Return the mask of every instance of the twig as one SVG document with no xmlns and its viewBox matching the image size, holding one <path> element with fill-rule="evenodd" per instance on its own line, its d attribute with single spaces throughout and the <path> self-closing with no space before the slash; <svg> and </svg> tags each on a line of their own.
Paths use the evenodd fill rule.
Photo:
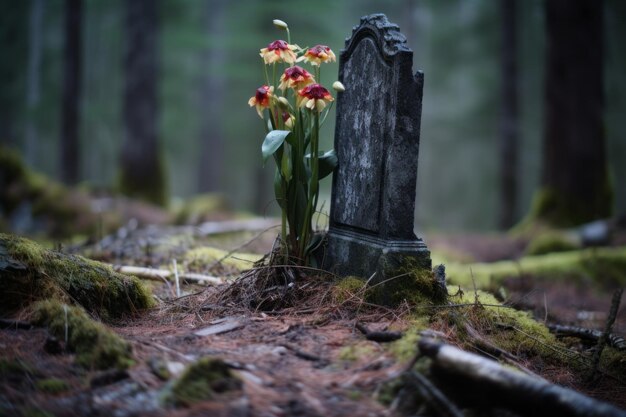
<svg viewBox="0 0 626 417">
<path fill-rule="evenodd" d="M 621 300 L 623 288 L 618 288 L 613 294 L 611 305 L 605 329 L 598 341 L 597 347 L 593 357 L 593 366 L 590 378 L 592 380 L 594 379 L 597 372 L 602 352 L 606 345 L 613 325 L 615 321 Z"/>
<path fill-rule="evenodd" d="M 550 331 L 555 334 L 556 337 L 575 337 L 584 340 L 592 341 L 597 343 L 602 335 L 602 331 L 580 327 L 555 324 L 548 324 L 547 326 Z M 607 342 L 610 346 L 618 350 L 626 350 L 626 340 L 623 338 L 614 334 L 609 334 Z"/>
<path fill-rule="evenodd" d="M 283 347 L 284 347 L 289 350 L 290 350 L 298 357 L 305 360 L 316 362 L 326 362 L 324 359 L 316 355 L 312 354 L 308 352 L 302 351 L 295 347 L 289 344 L 284 343 L 284 344 L 279 345 Z"/>
<path fill-rule="evenodd" d="M 17 320 L 5 319 L 0 319 L 0 329 L 15 330 L 31 330 L 34 326 L 30 322 Z"/>
<path fill-rule="evenodd" d="M 172 259 L 173 265 L 175 280 L 176 296 L 179 297 L 180 297 L 181 293 L 180 288 L 179 273 L 178 275 L 177 263 L 176 259 Z"/>
<path fill-rule="evenodd" d="M 367 340 L 373 341 L 381 343 L 390 342 L 401 339 L 403 337 L 403 333 L 399 332 L 379 331 L 371 331 L 362 324 L 358 322 L 354 325 L 356 329 L 362 332 Z"/>
<path fill-rule="evenodd" d="M 118 272 L 125 274 L 153 280 L 163 280 L 172 277 L 172 272 L 168 270 L 133 266 L 120 266 L 118 265 L 113 268 Z M 216 285 L 222 284 L 225 282 L 221 278 L 213 276 L 194 273 L 183 273 L 179 275 L 179 279 L 182 280 L 199 281 L 207 284 Z"/>
</svg>

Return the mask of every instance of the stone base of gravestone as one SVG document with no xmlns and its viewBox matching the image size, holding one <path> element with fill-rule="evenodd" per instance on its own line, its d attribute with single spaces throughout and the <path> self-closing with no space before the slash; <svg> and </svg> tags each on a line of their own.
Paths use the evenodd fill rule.
<svg viewBox="0 0 626 417">
<path fill-rule="evenodd" d="M 326 235 L 324 247 L 333 249 L 325 251 L 323 255 L 323 265 L 338 276 L 356 276 L 369 281 L 369 286 L 377 288 L 375 302 L 387 305 L 397 305 L 408 293 L 421 294 L 431 298 L 440 298 L 441 288 L 437 289 L 431 270 L 432 264 L 429 251 L 421 239 L 411 240 L 389 240 L 335 228 Z"/>
</svg>

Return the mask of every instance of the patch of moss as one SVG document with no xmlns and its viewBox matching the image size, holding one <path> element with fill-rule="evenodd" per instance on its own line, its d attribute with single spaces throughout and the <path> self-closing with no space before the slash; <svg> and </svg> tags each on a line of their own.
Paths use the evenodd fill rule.
<svg viewBox="0 0 626 417">
<path fill-rule="evenodd" d="M 37 299 L 54 298 L 68 301 L 72 300 L 82 305 L 85 309 L 106 319 L 117 318 L 154 305 L 149 292 L 138 279 L 115 272 L 109 265 L 87 259 L 80 256 L 69 255 L 46 249 L 28 239 L 0 233 L 0 269 L 3 273 L 0 279 L 0 313 L 10 313 Z"/>
<path fill-rule="evenodd" d="M 223 393 L 228 391 L 240 389 L 243 386 L 241 380 L 234 375 L 226 364 L 221 359 L 205 357 L 188 366 L 181 376 L 172 386 L 166 402 L 181 406 L 189 406 L 199 402 L 212 399 L 217 394 Z"/>
<path fill-rule="evenodd" d="M 407 301 L 411 306 L 429 306 L 445 302 L 446 298 L 445 290 L 440 287 L 436 280 L 432 270 L 423 266 L 411 258 L 399 255 L 383 258 L 381 269 L 385 275 L 374 283 L 368 291 L 369 298 L 372 302 L 385 305 L 396 306 Z"/>
<path fill-rule="evenodd" d="M 355 297 L 361 297 L 365 296 L 365 286 L 366 282 L 361 278 L 353 276 L 348 276 L 337 281 L 333 286 L 331 291 L 334 301 L 341 304 Z"/>
<path fill-rule="evenodd" d="M 68 384 L 64 381 L 59 379 L 53 378 L 47 378 L 36 381 L 35 385 L 37 389 L 43 392 L 51 394 L 57 394 L 68 390 L 69 388 Z"/>
<path fill-rule="evenodd" d="M 626 351 L 621 351 L 613 348 L 607 345 L 602 352 L 600 363 L 600 369 L 605 370 L 611 375 L 616 377 L 620 380 L 624 380 L 626 377 Z"/>
<path fill-rule="evenodd" d="M 546 326 L 538 322 L 531 317 L 530 313 L 521 311 L 501 305 L 492 294 L 479 290 L 476 294 L 472 291 L 460 292 L 450 298 L 453 302 L 459 304 L 475 304 L 463 309 L 462 317 L 470 322 L 468 323 L 489 341 L 499 348 L 516 355 L 525 356 L 533 356 L 552 357 L 555 353 L 555 349 L 559 349 L 564 346 L 551 334 Z M 459 330 L 456 335 L 462 339 L 466 336 L 466 332 L 462 331 L 462 327 L 456 323 Z M 470 334 L 468 341 L 473 341 Z"/>
<path fill-rule="evenodd" d="M 197 224 L 207 220 L 206 216 L 212 213 L 223 211 L 227 211 L 229 208 L 226 200 L 223 195 L 216 193 L 205 194 L 197 195 L 187 200 L 177 208 L 174 210 L 175 214 L 175 220 L 176 224 Z"/>
<path fill-rule="evenodd" d="M 103 369 L 114 368 L 124 369 L 132 364 L 132 349 L 128 343 L 103 325 L 90 318 L 81 308 L 69 306 L 57 301 L 49 300 L 39 302 L 34 305 L 31 319 L 33 323 L 47 327 L 50 333 L 60 340 L 65 340 L 67 334 L 67 348 L 76 353 L 76 361 L 79 365 L 89 368 Z"/>
<path fill-rule="evenodd" d="M 618 247 L 614 248 L 596 248 L 534 256 L 527 256 L 515 261 L 503 261 L 491 263 L 480 263 L 467 265 L 455 264 L 446 265 L 448 282 L 465 287 L 472 287 L 472 276 L 478 288 L 484 288 L 496 286 L 506 278 L 528 274 L 556 279 L 577 279 L 592 278 L 597 281 L 610 283 L 622 286 L 626 285 L 626 247 Z"/>
<path fill-rule="evenodd" d="M 355 344 L 343 347 L 339 352 L 338 357 L 339 360 L 350 362 L 356 361 L 364 357 L 367 357 L 372 355 L 376 352 L 374 348 L 370 343 L 362 341 Z"/>
<path fill-rule="evenodd" d="M 230 254 L 226 251 L 220 249 L 209 247 L 199 247 L 189 251 L 184 255 L 184 259 L 190 269 L 204 272 L 211 265 L 218 261 L 224 267 L 233 271 L 241 271 L 252 268 L 254 263 L 261 259 L 262 255 L 242 253 L 234 253 Z"/>
<path fill-rule="evenodd" d="M 414 357 L 417 352 L 417 344 L 420 338 L 419 334 L 419 330 L 416 328 L 411 328 L 409 331 L 405 332 L 404 336 L 400 339 L 390 344 L 389 349 L 396 359 L 401 362 L 405 362 L 409 360 Z"/>
<path fill-rule="evenodd" d="M 565 234 L 554 231 L 551 232 L 543 233 L 531 240 L 526 249 L 526 254 L 531 256 L 534 255 L 541 255 L 550 253 L 570 251 L 580 249 L 579 245 Z"/>
</svg>

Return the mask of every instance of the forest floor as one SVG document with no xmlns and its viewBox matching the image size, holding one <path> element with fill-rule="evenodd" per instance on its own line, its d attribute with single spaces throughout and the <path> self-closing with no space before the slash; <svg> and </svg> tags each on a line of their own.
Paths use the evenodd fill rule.
<svg viewBox="0 0 626 417">
<path fill-rule="evenodd" d="M 403 340 L 389 344 L 367 340 L 355 327 L 357 321 L 372 330 L 410 333 L 415 319 L 407 304 L 393 309 L 371 305 L 355 294 L 337 298 L 332 280 L 321 278 L 312 287 L 313 300 L 292 302 L 281 309 L 254 309 L 224 295 L 226 286 L 184 285 L 182 297 L 175 297 L 173 283 L 148 282 L 159 302 L 156 307 L 110 324 L 111 329 L 131 344 L 135 364 L 127 370 L 92 370 L 78 367 L 70 353 L 50 354 L 44 348 L 50 337 L 46 329 L 0 329 L 0 358 L 5 369 L 0 369 L 0 415 L 49 416 L 269 416 L 383 416 L 406 415 L 389 392 L 388 383 L 400 375 L 414 354 L 415 340 Z M 182 267 L 194 272 L 222 277 L 231 283 L 250 262 L 237 254 L 241 252 L 264 254 L 272 249 L 275 228 L 263 233 L 240 232 L 206 236 L 200 240 L 188 237 L 186 228 L 160 227 L 119 234 L 97 244 L 67 249 L 107 263 L 161 268 L 177 257 Z M 503 277 L 488 289 L 502 293 L 506 305 L 530 311 L 538 321 L 572 325 L 602 330 L 605 324 L 615 283 L 599 283 L 592 279 L 566 280 L 531 274 Z M 242 383 L 233 390 L 226 390 L 207 401 L 181 406 L 163 405 L 176 379 L 187 366 L 206 356 L 221 359 Z M 538 356 L 517 355 L 520 365 L 552 382 L 575 389 L 594 398 L 626 408 L 626 374 L 615 375 L 608 369 L 590 384 L 574 369 Z M 527 243 L 504 235 L 425 236 L 431 251 L 461 254 L 473 264 L 520 258 Z M 456 343 L 455 329 L 439 320 L 430 320 L 430 329 L 449 343 Z M 626 308 L 621 307 L 613 329 L 614 334 L 626 336 Z M 189 252 L 204 246 L 222 249 L 224 255 L 207 254 L 200 250 L 190 259 Z M 586 356 L 588 347 L 571 340 L 568 347 Z M 475 291 L 466 283 L 457 283 L 451 275 L 448 283 L 462 285 L 466 294 Z M 46 381 L 65 381 L 58 389 L 46 388 Z M 7 369 L 9 363 L 18 363 L 17 368 Z M 159 375 L 158 369 L 166 369 L 165 375 Z"/>
</svg>

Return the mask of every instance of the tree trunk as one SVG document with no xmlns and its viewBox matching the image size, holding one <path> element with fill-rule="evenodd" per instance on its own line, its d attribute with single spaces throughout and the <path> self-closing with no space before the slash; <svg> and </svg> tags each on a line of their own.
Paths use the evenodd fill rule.
<svg viewBox="0 0 626 417">
<path fill-rule="evenodd" d="M 547 38 L 545 90 L 542 189 L 536 196 L 533 210 L 536 217 L 556 226 L 569 226 L 579 224 L 611 215 L 612 192 L 608 176 L 603 114 L 604 109 L 603 76 L 604 65 L 603 18 L 604 5 L 602 0 L 546 0 L 545 5 Z"/>
<path fill-rule="evenodd" d="M 224 149 L 222 127 L 222 122 L 224 115 L 225 77 L 222 76 L 226 59 L 225 46 L 220 43 L 215 43 L 206 47 L 201 60 L 204 75 L 201 84 L 200 111 L 202 111 L 199 144 L 200 151 L 198 173 L 198 192 L 205 192 L 216 191 L 220 189 L 220 178 L 222 171 L 224 155 Z M 223 39 L 225 35 L 225 24 L 226 0 L 207 0 L 204 11 L 206 31 L 208 39 Z"/>
<path fill-rule="evenodd" d="M 80 142 L 79 138 L 80 108 L 82 69 L 82 28 L 83 0 L 65 0 L 65 41 L 64 58 L 61 137 L 60 144 L 61 178 L 65 183 L 72 184 L 78 182 L 80 173 Z"/>
<path fill-rule="evenodd" d="M 45 4 L 43 0 L 32 0 L 29 21 L 29 35 L 26 94 L 27 121 L 25 130 L 24 158 L 26 163 L 32 167 L 35 163 L 35 150 L 37 146 L 38 139 L 37 124 L 36 126 L 35 116 L 40 100 L 40 83 L 41 53 L 42 21 L 44 12 Z"/>
<path fill-rule="evenodd" d="M 158 69 L 158 0 L 125 0 L 125 36 L 124 68 L 125 78 L 123 100 L 124 141 L 121 157 L 121 166 L 120 189 L 127 195 L 162 205 L 166 204 L 166 193 L 165 176 L 158 144 L 158 112 L 157 91 Z"/>
<path fill-rule="evenodd" d="M 500 145 L 500 202 L 499 225 L 502 229 L 509 229 L 516 220 L 516 211 L 518 188 L 518 77 L 517 54 L 517 0 L 500 0 L 501 28 L 501 50 L 500 54 L 501 82 L 501 102 L 499 131 Z"/>
</svg>

